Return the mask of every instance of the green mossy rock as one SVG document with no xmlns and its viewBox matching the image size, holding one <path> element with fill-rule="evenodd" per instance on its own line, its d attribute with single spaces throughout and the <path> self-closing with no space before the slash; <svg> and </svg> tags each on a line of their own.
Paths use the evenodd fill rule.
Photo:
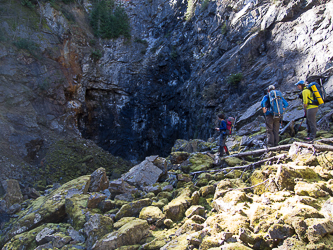
<svg viewBox="0 0 333 250">
<path fill-rule="evenodd" d="M 115 217 L 116 220 L 118 220 L 124 217 L 127 217 L 138 216 L 140 212 L 142 209 L 143 208 L 147 206 L 150 206 L 152 203 L 151 199 L 147 198 L 139 200 L 123 205 L 119 211 L 117 213 Z"/>
<path fill-rule="evenodd" d="M 205 208 L 203 206 L 197 205 L 193 205 L 195 206 L 192 206 L 188 209 L 186 210 L 185 215 L 188 218 L 192 217 L 194 215 L 199 215 L 203 217 L 205 214 Z"/>
<path fill-rule="evenodd" d="M 223 212 L 218 214 L 208 217 L 205 223 L 207 227 L 211 227 L 211 234 L 214 234 L 222 232 L 227 230 L 231 233 L 234 234 L 238 234 L 240 228 L 249 228 L 249 221 L 247 216 L 242 215 L 239 213 L 231 214 Z"/>
<path fill-rule="evenodd" d="M 189 171 L 192 172 L 207 170 L 207 169 L 211 168 L 214 161 L 211 157 L 205 154 L 199 153 L 190 156 L 189 161 L 191 164 L 189 167 Z"/>
<path fill-rule="evenodd" d="M 75 231 L 81 229 L 86 221 L 86 216 L 87 208 L 86 210 L 88 200 L 90 195 L 86 194 L 88 195 L 74 195 L 73 197 L 66 199 L 65 205 L 65 209 L 67 216 L 68 214 L 70 224 L 74 227 Z"/>
<path fill-rule="evenodd" d="M 165 218 L 165 216 L 161 210 L 158 207 L 154 206 L 147 206 L 149 207 L 144 207 L 141 211 L 139 217 L 141 219 L 146 220 L 151 224 L 157 222 L 157 221 Z"/>
<path fill-rule="evenodd" d="M 178 152 L 171 152 L 171 153 L 167 158 L 171 163 L 172 164 L 180 164 L 186 161 L 190 156 L 191 155 L 187 152 L 182 152 L 176 151 Z"/>
<path fill-rule="evenodd" d="M 245 192 L 238 190 L 235 190 L 227 192 L 223 198 L 223 201 L 229 203 L 237 204 L 238 203 L 246 202 L 250 201 L 248 197 L 246 196 Z"/>
<path fill-rule="evenodd" d="M 320 165 L 321 166 L 330 170 L 333 170 L 333 152 L 326 152 L 324 153 L 323 153 L 317 157 L 318 161 Z"/>
<path fill-rule="evenodd" d="M 67 232 L 71 227 L 72 226 L 68 224 L 64 224 L 60 223 L 60 224 L 47 223 L 32 230 L 16 235 L 6 243 L 2 249 L 4 250 L 29 249 L 34 249 L 38 246 L 38 242 L 36 240 L 36 235 L 42 231 L 43 229 L 47 228 L 55 234 L 60 232 L 65 237 L 69 237 Z"/>
<path fill-rule="evenodd" d="M 95 242 L 100 239 L 105 235 L 113 231 L 113 220 L 109 217 L 103 215 L 97 214 L 92 215 L 89 220 L 84 226 L 85 233 L 87 236 L 86 244 L 88 249 L 91 249 Z"/>
<path fill-rule="evenodd" d="M 245 165 L 249 163 L 245 161 L 236 157 L 228 157 L 223 159 L 227 164 L 230 168 L 231 167 L 243 165 Z"/>
<path fill-rule="evenodd" d="M 330 194 L 322 189 L 326 187 L 325 186 L 324 184 L 312 183 L 301 182 L 297 182 L 296 186 L 295 187 L 295 191 L 296 195 L 304 196 L 308 196 L 316 198 L 328 196 Z"/>
<path fill-rule="evenodd" d="M 196 184 L 196 186 L 200 187 L 207 186 L 209 182 L 209 180 L 207 179 L 202 178 L 198 180 Z"/>
<path fill-rule="evenodd" d="M 185 212 L 190 205 L 192 204 L 192 200 L 191 197 L 192 191 L 188 188 L 184 188 L 180 193 L 180 195 L 174 199 L 168 204 L 163 208 L 163 212 L 165 213 L 166 217 L 172 220 L 173 221 L 178 221 L 182 219 L 185 215 Z"/>
<path fill-rule="evenodd" d="M 86 176 L 83 176 L 73 180 L 65 184 L 59 188 L 53 191 L 47 196 L 42 196 L 36 199 L 28 208 L 23 211 L 19 213 L 19 217 L 13 221 L 11 225 L 3 230 L 3 236 L 0 241 L 0 245 L 4 245 L 5 243 L 16 235 L 22 233 L 31 229 L 39 226 L 44 223 L 49 222 L 55 222 L 62 221 L 66 217 L 65 204 L 66 198 L 70 198 L 78 194 L 87 194 L 90 182 L 90 175 Z"/>
<path fill-rule="evenodd" d="M 161 192 L 157 195 L 157 199 L 160 199 L 158 200 L 166 198 L 167 199 L 170 201 L 172 200 L 173 196 L 171 192 L 161 191 L 163 192 Z"/>
<path fill-rule="evenodd" d="M 253 189 L 254 190 L 254 194 L 260 195 L 268 191 L 264 183 L 260 185 L 259 184 L 263 182 L 267 179 L 267 175 L 262 172 L 264 171 L 260 170 L 255 170 L 251 176 L 250 178 L 251 184 L 251 186 L 255 186 Z"/>
<path fill-rule="evenodd" d="M 201 187 L 199 191 L 202 197 L 206 197 L 206 196 L 214 194 L 216 189 L 215 185 L 209 185 L 207 186 Z"/>
<path fill-rule="evenodd" d="M 124 217 L 122 218 L 118 221 L 114 223 L 114 228 L 117 229 L 121 228 L 121 227 L 130 222 L 131 222 L 131 221 L 136 219 L 136 217 Z"/>
<path fill-rule="evenodd" d="M 313 218 L 309 218 L 305 220 L 305 221 L 307 228 L 306 234 L 308 239 L 311 243 L 315 243 L 320 241 L 325 236 L 333 233 L 333 221 L 329 220 L 330 219 Z M 329 244 L 332 245 L 333 245 L 333 244 Z"/>
<path fill-rule="evenodd" d="M 150 242 L 143 245 L 141 249 L 146 250 L 155 250 L 160 249 L 167 243 L 166 240 L 164 240 L 154 239 L 154 240 Z"/>
<path fill-rule="evenodd" d="M 169 200 L 165 198 L 160 199 L 158 202 L 154 202 L 153 201 L 152 206 L 155 206 L 159 208 L 159 209 L 163 209 L 163 207 L 169 203 Z"/>
<path fill-rule="evenodd" d="M 149 232 L 149 226 L 147 221 L 139 219 L 135 219 L 122 226 L 119 230 L 106 235 L 95 243 L 93 250 L 106 250 L 104 249 L 112 250 L 124 246 L 140 244 L 138 243 L 147 236 Z"/>
<path fill-rule="evenodd" d="M 218 247 L 220 246 L 220 239 L 218 237 L 214 236 L 206 236 L 202 241 L 202 243 L 200 245 L 200 249 L 205 250 L 206 250 L 210 249 L 214 247 Z M 219 249 L 221 248 L 217 248 Z"/>
</svg>

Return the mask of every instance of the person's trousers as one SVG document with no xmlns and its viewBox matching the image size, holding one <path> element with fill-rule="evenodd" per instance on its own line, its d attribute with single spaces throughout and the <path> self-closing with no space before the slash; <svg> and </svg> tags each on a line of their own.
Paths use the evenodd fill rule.
<svg viewBox="0 0 333 250">
<path fill-rule="evenodd" d="M 279 134 L 280 118 L 274 118 L 273 115 L 267 115 L 266 118 L 267 139 L 267 143 L 269 147 L 277 146 L 279 141 Z"/>
<path fill-rule="evenodd" d="M 227 135 L 226 135 L 222 133 L 221 132 L 219 140 L 220 150 L 220 155 L 223 155 L 224 153 L 224 152 L 228 155 L 229 153 L 227 147 L 225 143 L 227 138 Z"/>
<path fill-rule="evenodd" d="M 318 107 L 316 108 L 307 109 L 306 114 L 306 120 L 308 131 L 308 137 L 312 140 L 316 137 L 316 133 L 317 129 L 316 124 L 316 114 L 318 110 Z"/>
</svg>

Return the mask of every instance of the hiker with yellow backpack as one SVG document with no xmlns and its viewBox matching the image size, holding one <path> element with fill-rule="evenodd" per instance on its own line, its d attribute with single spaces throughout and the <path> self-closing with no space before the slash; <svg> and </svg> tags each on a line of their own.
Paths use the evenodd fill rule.
<svg viewBox="0 0 333 250">
<path fill-rule="evenodd" d="M 295 84 L 296 87 L 302 91 L 303 106 L 305 114 L 307 126 L 307 135 L 308 136 L 303 139 L 307 141 L 312 141 L 315 139 L 316 135 L 317 128 L 316 125 L 316 115 L 318 110 L 318 106 L 324 103 L 322 97 L 321 90 L 319 84 L 315 82 L 310 83 L 308 86 L 305 86 L 305 82 L 302 80 Z"/>
</svg>

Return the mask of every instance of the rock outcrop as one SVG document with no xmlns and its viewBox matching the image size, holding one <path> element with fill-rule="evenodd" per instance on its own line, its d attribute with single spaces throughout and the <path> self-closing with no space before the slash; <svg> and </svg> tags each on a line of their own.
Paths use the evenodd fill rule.
<svg viewBox="0 0 333 250">
<path fill-rule="evenodd" d="M 1 135 L 0 180 L 16 179 L 28 186 L 38 182 L 29 174 L 36 166 L 48 169 L 53 167 L 50 161 L 45 161 L 49 150 L 60 140 L 67 138 L 71 141 L 84 137 L 93 141 L 99 146 L 115 155 L 138 162 L 148 155 L 168 155 L 176 139 L 200 138 L 206 140 L 214 134 L 212 127 L 217 113 L 223 111 L 239 118 L 237 128 L 255 120 L 260 113 L 258 104 L 266 87 L 272 83 L 286 93 L 291 104 L 284 119 L 289 121 L 303 113 L 296 108 L 299 103 L 293 84 L 300 79 L 305 79 L 312 75 L 320 75 L 329 96 L 332 81 L 331 58 L 332 28 L 330 24 L 332 15 L 332 3 L 328 1 L 286 1 L 282 2 L 214 1 L 175 1 L 155 0 L 149 3 L 136 0 L 123 1 L 123 7 L 129 18 L 131 29 L 131 38 L 101 39 L 94 37 L 87 21 L 92 9 L 88 2 L 63 1 L 55 4 L 27 0 L 23 2 L 14 0 L 3 4 L 0 22 L 1 94 L 0 98 L 1 120 L 0 127 Z M 204 146 L 199 140 L 183 151 L 190 152 Z M 12 9 L 21 9 L 16 14 Z M 89 166 L 88 157 L 84 163 Z M 52 183 L 38 183 L 45 186 Z M 319 111 L 325 113 L 325 107 Z M 82 174 L 91 174 L 94 170 Z"/>
</svg>

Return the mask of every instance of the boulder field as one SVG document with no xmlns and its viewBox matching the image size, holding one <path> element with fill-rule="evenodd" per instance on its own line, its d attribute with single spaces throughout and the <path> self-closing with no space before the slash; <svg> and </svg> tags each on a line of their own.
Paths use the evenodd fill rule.
<svg viewBox="0 0 333 250">
<path fill-rule="evenodd" d="M 24 199 L 19 186 L 16 180 L 5 180 L 5 195 L 0 201 L 1 224 L 0 245 L 3 250 L 16 249 L 116 249 L 120 250 L 155 249 L 206 249 L 273 249 L 277 250 L 292 249 L 333 249 L 333 192 L 332 139 L 326 138 L 319 139 L 313 144 L 308 144 L 296 142 L 284 145 L 284 150 L 271 150 L 259 155 L 241 156 L 240 152 L 248 146 L 242 146 L 240 138 L 233 136 L 227 139 L 232 155 L 220 158 L 217 154 L 216 140 L 177 140 L 170 155 L 166 158 L 151 155 L 117 179 L 110 180 L 104 168 L 98 168 L 90 175 L 81 176 L 62 185 L 56 184 L 52 187 L 40 193 L 35 190 L 36 198 Z"/>
</svg>

